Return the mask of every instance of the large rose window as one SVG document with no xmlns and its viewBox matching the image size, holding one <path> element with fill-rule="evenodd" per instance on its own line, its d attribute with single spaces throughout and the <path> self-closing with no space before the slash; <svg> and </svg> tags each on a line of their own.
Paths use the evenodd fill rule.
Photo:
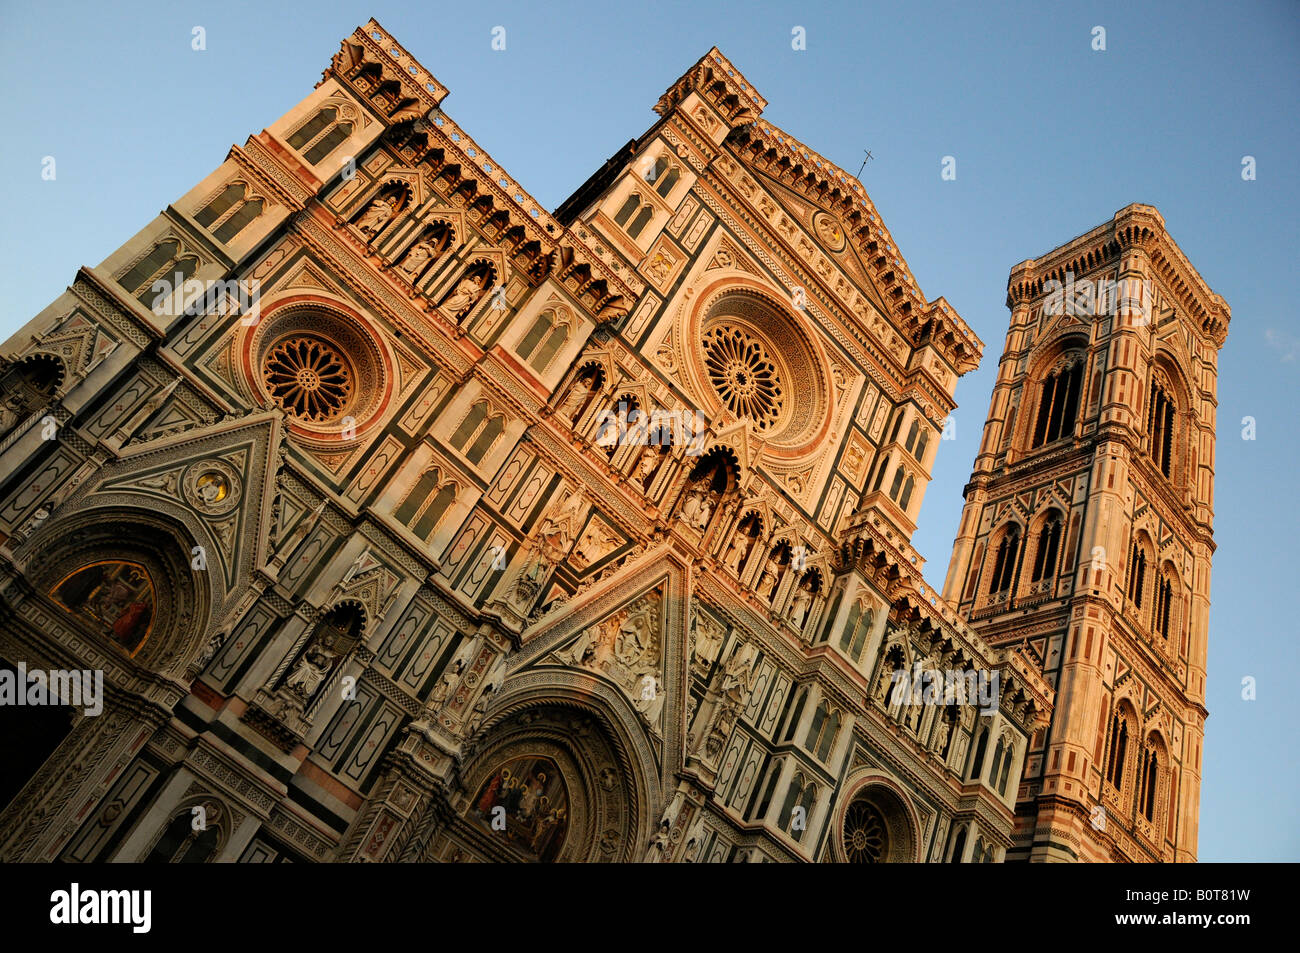
<svg viewBox="0 0 1300 953">
<path fill-rule="evenodd" d="M 353 390 L 354 373 L 349 362 L 334 345 L 318 337 L 307 335 L 296 335 L 277 342 L 268 352 L 264 360 L 263 371 L 270 396 L 287 411 L 307 421 L 323 422 L 338 416 L 347 409 Z"/>
</svg>

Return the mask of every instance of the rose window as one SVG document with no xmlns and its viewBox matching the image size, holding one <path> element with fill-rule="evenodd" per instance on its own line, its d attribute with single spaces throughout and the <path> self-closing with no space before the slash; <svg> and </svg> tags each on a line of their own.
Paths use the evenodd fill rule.
<svg viewBox="0 0 1300 953">
<path fill-rule="evenodd" d="M 782 388 L 777 366 L 760 341 L 737 327 L 722 325 L 710 329 L 702 336 L 705 365 L 709 379 L 726 406 L 739 417 L 748 417 L 760 432 L 775 424 L 780 415 L 782 404 Z"/>
<path fill-rule="evenodd" d="M 884 863 L 888 850 L 888 830 L 882 816 L 875 806 L 864 800 L 857 800 L 850 804 L 846 813 L 843 832 L 845 850 L 850 863 Z"/>
<path fill-rule="evenodd" d="M 339 415 L 346 409 L 353 392 L 353 373 L 349 363 L 335 346 L 317 337 L 301 335 L 282 340 L 271 348 L 264 359 L 263 366 L 266 385 L 272 397 L 287 411 L 307 421 L 319 422 L 329 420 Z"/>
</svg>

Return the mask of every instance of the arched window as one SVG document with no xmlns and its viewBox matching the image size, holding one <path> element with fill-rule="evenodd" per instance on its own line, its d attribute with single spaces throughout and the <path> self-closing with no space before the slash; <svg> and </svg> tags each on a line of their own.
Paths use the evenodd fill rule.
<svg viewBox="0 0 1300 953">
<path fill-rule="evenodd" d="M 488 417 L 489 408 L 486 401 L 478 401 L 471 408 L 466 417 L 451 437 L 450 443 L 456 449 L 464 453 L 471 463 L 476 464 L 480 463 L 496 440 L 504 430 L 504 417 L 498 414 Z"/>
<path fill-rule="evenodd" d="M 885 455 L 881 462 L 880 468 L 877 474 L 877 478 L 873 487 L 873 492 L 880 490 L 887 471 L 889 466 L 890 460 L 889 455 Z"/>
<path fill-rule="evenodd" d="M 1006 795 L 1014 754 L 1014 748 L 1009 744 L 1004 753 L 1004 757 L 1001 768 L 1001 773 L 998 782 L 998 793 L 1002 796 Z"/>
<path fill-rule="evenodd" d="M 1172 457 L 1175 416 L 1175 406 L 1163 381 L 1158 379 L 1152 381 L 1147 428 L 1149 439 L 1150 456 L 1161 472 L 1167 477 L 1172 476 Z"/>
<path fill-rule="evenodd" d="M 149 252 L 117 280 L 147 308 L 161 307 L 182 284 L 194 275 L 198 267 L 198 259 L 192 255 L 180 256 L 180 245 L 175 239 L 166 239 L 153 247 Z M 164 292 L 154 288 L 155 282 L 166 282 L 167 288 Z"/>
<path fill-rule="evenodd" d="M 1146 551 L 1135 538 L 1131 545 L 1130 554 L 1129 575 L 1127 591 L 1129 599 L 1137 609 L 1142 609 L 1146 562 Z"/>
<path fill-rule="evenodd" d="M 555 356 L 568 340 L 569 328 L 567 324 L 557 324 L 550 332 L 541 346 L 530 361 L 535 370 L 542 372 L 548 367 Z"/>
<path fill-rule="evenodd" d="M 653 208 L 649 205 L 645 205 L 641 210 L 628 228 L 627 233 L 633 239 L 637 238 L 649 223 L 653 215 Z"/>
<path fill-rule="evenodd" d="M 655 161 L 646 177 L 647 181 L 651 183 L 655 183 L 659 181 L 661 176 L 666 172 L 670 164 L 666 156 L 660 156 Z"/>
<path fill-rule="evenodd" d="M 1037 416 L 1032 437 L 1031 449 L 1071 434 L 1076 420 L 1082 375 L 1083 361 L 1077 357 L 1059 367 L 1047 376 L 1042 383 Z"/>
<path fill-rule="evenodd" d="M 529 329 L 521 339 L 516 350 L 522 359 L 527 360 L 533 353 L 547 333 L 552 329 L 555 317 L 554 312 L 548 309 L 538 315 Z"/>
<path fill-rule="evenodd" d="M 997 547 L 994 568 L 989 591 L 990 595 L 1000 593 L 1010 589 L 1013 581 L 1020 544 L 1019 527 L 1013 525 L 1004 536 Z"/>
<path fill-rule="evenodd" d="M 798 804 L 807 780 L 802 773 L 796 773 L 790 782 L 778 821 L 779 826 L 783 830 L 789 831 L 793 815 L 793 810 Z"/>
<path fill-rule="evenodd" d="M 929 431 L 927 427 L 921 431 L 915 448 L 914 455 L 918 462 L 924 463 L 924 456 L 928 445 L 929 435 Z"/>
<path fill-rule="evenodd" d="M 641 196 L 637 193 L 633 193 L 625 201 L 616 214 L 614 218 L 615 223 L 621 227 L 625 225 L 639 206 L 641 202 Z"/>
<path fill-rule="evenodd" d="M 999 773 L 1006 751 L 1006 746 L 1005 739 L 999 737 L 995 750 L 989 774 L 989 786 L 996 787 Z"/>
<path fill-rule="evenodd" d="M 986 752 L 988 736 L 988 728 L 983 728 L 980 732 L 972 764 L 970 779 L 975 780 L 980 777 Z"/>
<path fill-rule="evenodd" d="M 440 470 L 436 467 L 426 470 L 394 513 L 395 518 L 412 528 L 416 535 L 427 540 L 455 498 L 455 486 L 449 483 L 438 488 L 441 478 Z"/>
<path fill-rule="evenodd" d="M 1161 638 L 1167 640 L 1169 636 L 1171 614 L 1173 598 L 1173 584 L 1168 574 L 1162 574 L 1158 582 L 1155 607 L 1154 630 Z"/>
<path fill-rule="evenodd" d="M 1139 808 L 1143 816 L 1150 822 L 1154 822 L 1158 787 L 1159 762 L 1156 749 L 1152 741 L 1148 740 L 1143 756 L 1138 790 L 1139 796 Z"/>
<path fill-rule="evenodd" d="M 336 119 L 336 110 L 331 107 L 326 107 L 319 110 L 289 137 L 288 142 L 293 149 L 300 150 L 324 131 Z"/>
<path fill-rule="evenodd" d="M 949 859 L 950 863 L 961 863 L 965 845 L 967 833 L 966 828 L 962 827 L 958 832 L 953 842 L 953 847 L 951 855 Z"/>
<path fill-rule="evenodd" d="M 792 740 L 796 732 L 807 699 L 808 689 L 806 688 L 800 692 L 794 705 L 793 712 L 790 719 L 784 741 L 788 742 Z"/>
<path fill-rule="evenodd" d="M 857 629 L 861 613 L 861 607 L 859 603 L 854 603 L 849 612 L 844 629 L 839 642 L 839 649 L 847 653 L 851 645 Z"/>
<path fill-rule="evenodd" d="M 680 178 L 680 173 L 677 167 L 673 166 L 660 178 L 656 186 L 657 193 L 662 197 L 667 197 Z"/>
<path fill-rule="evenodd" d="M 1057 563 L 1062 525 L 1060 517 L 1054 514 L 1043 523 L 1039 533 L 1031 578 L 1031 582 L 1038 582 L 1053 575 Z"/>
<path fill-rule="evenodd" d="M 321 109 L 289 137 L 289 145 L 303 154 L 307 161 L 313 165 L 317 164 L 352 135 L 352 123 L 345 121 L 337 121 L 337 110 L 330 105 Z"/>
<path fill-rule="evenodd" d="M 829 704 L 824 699 L 816 708 L 805 742 L 805 747 L 812 751 L 816 749 L 820 736 L 829 714 Z"/>
<path fill-rule="evenodd" d="M 900 466 L 896 471 L 888 494 L 891 499 L 897 501 L 904 479 L 907 475 L 905 470 Z"/>
<path fill-rule="evenodd" d="M 223 191 L 206 206 L 197 212 L 195 216 L 196 222 L 203 227 L 207 228 L 217 221 L 239 202 L 244 199 L 246 192 L 246 185 L 241 182 L 234 182 L 226 186 Z"/>
<path fill-rule="evenodd" d="M 1123 776 L 1127 751 L 1128 735 L 1127 721 L 1117 712 L 1112 718 L 1109 749 L 1106 771 L 1106 780 L 1118 790 L 1122 790 Z"/>
<path fill-rule="evenodd" d="M 200 830 L 195 830 L 193 823 L 194 815 L 187 809 L 174 817 L 143 863 L 205 863 L 211 861 L 217 852 L 221 834 L 219 826 L 214 823 L 208 823 Z M 204 810 L 212 812 L 212 805 L 207 805 Z"/>
<path fill-rule="evenodd" d="M 919 420 L 914 419 L 910 427 L 905 443 L 905 449 L 910 453 L 912 453 L 917 440 L 920 428 L 920 424 Z"/>
<path fill-rule="evenodd" d="M 246 226 L 262 214 L 263 206 L 261 199 L 253 199 L 243 203 L 236 211 L 217 227 L 213 234 L 216 239 L 223 243 L 228 243 Z"/>
<path fill-rule="evenodd" d="M 900 508 L 906 511 L 909 505 L 915 482 L 913 476 L 909 475 L 905 481 L 900 495 L 898 501 Z"/>
<path fill-rule="evenodd" d="M 841 716 L 838 710 L 832 710 L 821 732 L 821 738 L 816 751 L 817 757 L 823 761 L 827 759 L 836 741 L 841 721 Z"/>
<path fill-rule="evenodd" d="M 860 660 L 866 641 L 873 625 L 873 612 L 868 608 L 863 614 L 857 625 L 855 634 L 848 653 L 855 662 Z"/>
</svg>

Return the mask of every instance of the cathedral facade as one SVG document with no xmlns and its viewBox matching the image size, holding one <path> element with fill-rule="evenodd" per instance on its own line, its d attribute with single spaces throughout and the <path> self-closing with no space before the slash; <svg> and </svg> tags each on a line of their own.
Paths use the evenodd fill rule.
<svg viewBox="0 0 1300 953">
<path fill-rule="evenodd" d="M 978 365 L 984 345 L 942 297 L 927 300 L 859 181 L 760 116 L 767 103 L 716 48 L 704 55 L 654 106 L 659 119 L 550 213 L 440 108 L 448 91 L 373 19 L 344 41 L 313 93 L 242 147 L 5 343 L 0 360 L 0 704 L 13 771 L 0 789 L 0 859 L 77 862 L 583 861 L 588 862 L 962 862 L 1195 859 L 1211 553 L 1215 367 L 1230 315 L 1143 205 L 1012 271 L 1010 330 L 943 592 L 930 588 L 911 539 L 960 376 Z"/>
</svg>

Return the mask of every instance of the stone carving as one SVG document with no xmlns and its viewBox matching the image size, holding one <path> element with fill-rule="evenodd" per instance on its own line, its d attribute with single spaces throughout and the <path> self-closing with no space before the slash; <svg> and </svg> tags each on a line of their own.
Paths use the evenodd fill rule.
<svg viewBox="0 0 1300 953">
<path fill-rule="evenodd" d="M 370 240 L 379 234 L 396 212 L 396 206 L 393 200 L 387 197 L 383 197 L 373 201 L 357 222 L 357 229 Z"/>
</svg>

